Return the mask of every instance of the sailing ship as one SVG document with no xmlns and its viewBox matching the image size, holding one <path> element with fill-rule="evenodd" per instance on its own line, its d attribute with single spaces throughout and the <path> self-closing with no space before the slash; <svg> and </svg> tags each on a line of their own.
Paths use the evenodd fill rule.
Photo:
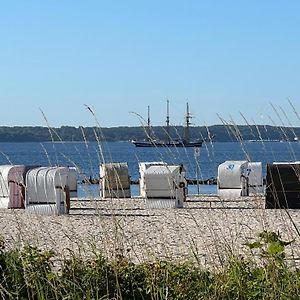
<svg viewBox="0 0 300 300">
<path fill-rule="evenodd" d="M 173 140 L 170 136 L 170 127 L 169 106 L 169 102 L 167 99 L 167 109 L 166 126 L 166 130 L 167 140 L 157 140 L 154 138 L 152 138 L 151 130 L 150 117 L 150 109 L 148 105 L 148 116 L 146 132 L 148 139 L 142 141 L 132 140 L 132 143 L 137 147 L 201 147 L 204 140 L 200 140 L 190 141 L 190 127 L 191 123 L 190 120 L 192 117 L 189 111 L 189 105 L 187 102 L 187 108 L 185 118 L 184 139 L 179 139 Z"/>
</svg>

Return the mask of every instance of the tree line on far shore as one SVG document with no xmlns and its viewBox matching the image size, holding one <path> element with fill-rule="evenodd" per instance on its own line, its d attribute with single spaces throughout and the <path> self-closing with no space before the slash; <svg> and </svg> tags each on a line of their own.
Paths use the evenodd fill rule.
<svg viewBox="0 0 300 300">
<path fill-rule="evenodd" d="M 0 142 L 36 142 L 59 141 L 69 142 L 86 141 L 119 141 L 142 140 L 149 138 L 166 140 L 168 135 L 170 139 L 179 140 L 184 138 L 184 127 L 180 126 L 171 127 L 168 134 L 165 127 L 161 126 L 155 126 L 150 128 L 136 127 L 114 127 L 108 128 L 63 126 L 57 128 L 23 126 L 7 127 L 9 126 L 0 126 Z M 252 125 L 247 126 L 243 125 L 214 125 L 209 127 L 202 126 L 190 128 L 190 136 L 191 140 L 195 139 L 199 139 L 207 141 L 224 142 L 256 140 L 268 140 L 293 141 L 300 137 L 300 127 L 281 127 L 265 125 L 260 125 L 256 126 Z"/>
</svg>

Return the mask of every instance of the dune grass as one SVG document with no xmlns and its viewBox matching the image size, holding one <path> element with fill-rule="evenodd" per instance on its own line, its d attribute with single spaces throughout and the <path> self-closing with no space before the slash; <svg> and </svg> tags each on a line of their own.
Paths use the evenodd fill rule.
<svg viewBox="0 0 300 300">
<path fill-rule="evenodd" d="M 50 251 L 43 251 L 28 245 L 21 249 L 6 249 L 2 239 L 0 254 L 0 295 L 2 299 L 300 299 L 300 270 L 296 268 L 290 268 L 285 259 L 285 248 L 294 241 L 282 241 L 278 233 L 270 232 L 261 232 L 255 242 L 246 245 L 252 249 L 256 249 L 259 259 L 255 261 L 245 257 L 229 257 L 225 266 L 221 269 L 213 271 L 205 270 L 191 262 L 178 263 L 160 260 L 135 264 L 122 256 L 111 259 L 107 259 L 99 252 L 89 259 L 82 259 L 75 255 L 65 259 L 58 265 L 53 262 L 54 252 Z"/>
</svg>

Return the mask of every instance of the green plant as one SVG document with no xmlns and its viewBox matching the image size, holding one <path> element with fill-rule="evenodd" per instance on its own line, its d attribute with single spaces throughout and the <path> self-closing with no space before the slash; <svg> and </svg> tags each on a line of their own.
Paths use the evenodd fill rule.
<svg viewBox="0 0 300 300">
<path fill-rule="evenodd" d="M 277 266 L 284 266 L 285 262 L 285 247 L 290 244 L 294 242 L 294 240 L 289 241 L 285 241 L 281 240 L 281 237 L 279 233 L 272 232 L 264 231 L 258 234 L 258 239 L 251 243 L 245 243 L 251 249 L 257 249 L 260 251 L 260 255 L 265 261 L 267 265 L 274 264 Z"/>
<path fill-rule="evenodd" d="M 53 251 L 41 251 L 35 247 L 27 245 L 22 249 L 5 249 L 4 241 L 0 238 L 0 298 L 5 299 L 61 299 L 68 300 L 85 299 L 89 300 L 120 299 L 152 300 L 167 299 L 293 299 L 299 299 L 300 289 L 300 270 L 288 268 L 285 256 L 285 247 L 293 242 L 282 241 L 278 233 L 270 232 L 261 232 L 255 242 L 247 244 L 250 249 L 259 251 L 259 262 L 241 257 L 230 257 L 224 268 L 214 272 L 202 269 L 191 261 L 185 262 L 175 262 L 160 260 L 135 264 L 124 257 L 119 255 L 115 260 L 105 258 L 101 252 L 95 252 L 93 257 L 89 259 L 83 259 L 73 254 L 61 262 L 60 268 L 53 266 L 52 260 L 54 255 Z"/>
<path fill-rule="evenodd" d="M 264 231 L 258 234 L 258 239 L 251 243 L 245 244 L 252 250 L 257 249 L 262 260 L 263 267 L 256 269 L 256 279 L 259 279 L 259 283 L 269 290 L 271 295 L 275 298 L 280 297 L 282 300 L 285 296 L 286 285 L 288 287 L 291 276 L 294 277 L 294 275 L 289 269 L 286 263 L 285 256 L 286 258 L 285 247 L 293 243 L 295 240 L 287 241 L 283 241 L 279 233 L 267 231 Z M 297 282 L 296 277 L 294 282 Z"/>
</svg>

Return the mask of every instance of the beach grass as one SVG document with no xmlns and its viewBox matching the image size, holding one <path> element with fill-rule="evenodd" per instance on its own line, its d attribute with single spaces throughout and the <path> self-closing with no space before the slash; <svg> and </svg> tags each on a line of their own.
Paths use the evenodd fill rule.
<svg viewBox="0 0 300 300">
<path fill-rule="evenodd" d="M 260 258 L 257 262 L 242 256 L 228 258 L 223 268 L 212 271 L 206 270 L 189 261 L 183 262 L 176 262 L 164 260 L 158 260 L 150 262 L 136 263 L 131 262 L 125 257 L 119 256 L 114 259 L 108 259 L 100 252 L 96 253 L 90 259 L 82 259 L 75 255 L 64 259 L 58 267 L 52 260 L 56 254 L 51 251 L 42 251 L 34 247 L 27 245 L 21 249 L 6 249 L 2 239 L 0 254 L 0 295 L 2 299 L 299 299 L 300 285 L 300 270 L 296 268 L 290 268 L 285 259 L 285 248 L 290 245 L 293 241 L 283 242 L 277 232 L 261 232 L 256 240 L 247 246 L 258 249 Z"/>
</svg>

